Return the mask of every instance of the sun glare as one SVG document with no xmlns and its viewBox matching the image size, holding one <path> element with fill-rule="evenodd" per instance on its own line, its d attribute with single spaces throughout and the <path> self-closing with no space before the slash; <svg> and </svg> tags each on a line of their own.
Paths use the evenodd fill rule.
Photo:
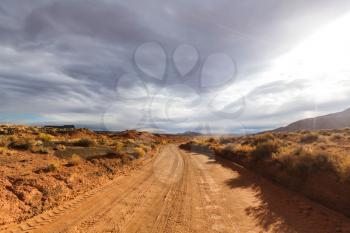
<svg viewBox="0 0 350 233">
<path fill-rule="evenodd" d="M 321 29 L 305 40 L 290 52 L 275 61 L 273 72 L 273 76 L 276 77 L 289 80 L 302 79 L 311 85 L 306 90 L 310 96 L 315 97 L 319 100 L 331 97 L 334 98 L 335 91 L 340 96 L 341 92 L 348 90 L 350 73 L 350 13 L 332 22 Z"/>
</svg>

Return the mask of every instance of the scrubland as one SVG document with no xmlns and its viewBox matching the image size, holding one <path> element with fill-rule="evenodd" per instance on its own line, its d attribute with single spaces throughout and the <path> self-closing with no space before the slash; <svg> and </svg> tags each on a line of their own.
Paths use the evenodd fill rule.
<svg viewBox="0 0 350 233">
<path fill-rule="evenodd" d="M 117 176 L 138 168 L 144 159 L 153 156 L 156 152 L 159 145 L 166 143 L 170 140 L 166 137 L 145 132 L 127 131 L 119 133 L 95 132 L 85 129 L 61 129 L 23 126 L 1 125 L 0 131 L 0 225 L 13 222 L 18 222 L 31 217 L 98 186 L 102 185 Z"/>
<path fill-rule="evenodd" d="M 348 198 L 350 194 L 350 129 L 343 129 L 341 130 L 299 131 L 295 132 L 273 132 L 237 137 L 199 137 L 185 144 L 181 145 L 182 148 L 191 151 L 204 153 L 217 159 L 223 158 L 228 159 L 260 174 L 280 184 L 304 195 L 340 212 L 350 216 L 350 199 Z"/>
</svg>

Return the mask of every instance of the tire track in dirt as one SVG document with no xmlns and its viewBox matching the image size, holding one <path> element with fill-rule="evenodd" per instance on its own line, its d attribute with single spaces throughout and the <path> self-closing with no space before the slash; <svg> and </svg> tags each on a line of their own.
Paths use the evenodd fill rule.
<svg viewBox="0 0 350 233">
<path fill-rule="evenodd" d="M 350 220 L 342 216 L 278 186 L 232 163 L 209 157 L 205 155 L 180 151 L 176 145 L 165 145 L 157 156 L 147 162 L 141 169 L 126 176 L 119 177 L 107 185 L 91 191 L 50 211 L 44 213 L 17 225 L 2 226 L 0 232 L 38 232 L 42 233 L 49 232 L 85 233 L 102 232 L 129 233 L 196 233 L 209 232 L 218 233 L 289 232 L 313 233 L 330 232 L 350 232 Z M 308 212 L 300 211 L 300 203 L 307 207 Z"/>
<path fill-rule="evenodd" d="M 181 155 L 180 157 L 176 150 L 174 150 L 171 146 L 170 151 L 177 159 L 177 172 L 174 173 L 174 177 L 178 177 L 177 178 L 174 183 L 173 181 L 170 185 L 164 199 L 163 205 L 155 222 L 153 227 L 152 232 L 165 232 L 166 228 L 170 232 L 174 228 L 176 221 L 179 215 L 180 209 L 183 205 L 184 201 L 184 193 L 186 193 L 184 190 L 185 185 L 185 181 L 187 170 L 185 167 L 186 166 L 185 161 Z"/>
<path fill-rule="evenodd" d="M 160 197 L 164 194 L 165 190 L 169 190 L 171 184 L 176 183 L 178 174 L 182 174 L 178 170 L 181 162 L 177 156 L 163 156 L 169 154 L 169 148 L 165 148 L 162 154 L 154 161 L 150 175 L 152 175 L 149 181 L 144 183 L 140 186 L 132 193 L 125 197 L 121 203 L 117 203 L 108 213 L 106 213 L 99 223 L 95 223 L 95 225 L 88 229 L 81 228 L 78 232 L 132 232 L 130 227 L 135 228 L 140 223 L 139 219 L 142 218 L 140 208 L 145 209 L 146 204 L 149 209 L 153 209 L 156 202 L 164 202 Z M 158 185 L 164 185 L 160 190 Z M 145 222 L 142 222 L 142 227 L 144 228 Z M 139 221 L 131 221 L 136 218 Z M 118 218 L 118 222 L 114 220 Z"/>
<path fill-rule="evenodd" d="M 4 226 L 1 232 L 11 232 L 15 233 L 32 232 L 67 232 L 70 227 L 78 224 L 83 219 L 85 219 L 98 211 L 106 210 L 115 202 L 121 199 L 130 192 L 132 188 L 143 182 L 150 177 L 151 163 L 147 162 L 145 165 L 145 171 L 138 171 L 134 172 L 135 179 L 131 182 L 123 182 L 126 177 L 122 176 L 102 187 L 90 191 L 64 204 L 17 225 Z M 123 193 L 122 190 L 115 190 L 115 187 L 124 186 Z M 119 191 L 119 194 L 112 191 Z M 50 225 L 47 228 L 46 225 Z"/>
<path fill-rule="evenodd" d="M 190 156 L 189 155 L 191 164 L 196 176 L 195 178 L 197 182 L 199 193 L 200 193 L 202 202 L 199 208 L 202 211 L 206 214 L 206 223 L 211 232 L 239 232 L 236 224 L 231 221 L 227 216 L 230 214 L 225 211 L 225 204 L 222 202 L 226 199 L 221 189 L 210 175 L 211 171 L 207 169 L 201 164 Z"/>
</svg>

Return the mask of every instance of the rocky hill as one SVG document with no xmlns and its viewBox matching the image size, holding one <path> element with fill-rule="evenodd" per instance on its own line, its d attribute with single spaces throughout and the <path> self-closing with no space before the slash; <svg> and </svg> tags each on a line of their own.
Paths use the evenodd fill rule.
<svg viewBox="0 0 350 233">
<path fill-rule="evenodd" d="M 343 111 L 326 115 L 320 116 L 313 118 L 309 118 L 297 121 L 288 125 L 287 126 L 275 129 L 274 131 L 287 131 L 308 130 L 333 129 L 339 129 L 343 128 L 350 127 L 350 108 Z"/>
</svg>

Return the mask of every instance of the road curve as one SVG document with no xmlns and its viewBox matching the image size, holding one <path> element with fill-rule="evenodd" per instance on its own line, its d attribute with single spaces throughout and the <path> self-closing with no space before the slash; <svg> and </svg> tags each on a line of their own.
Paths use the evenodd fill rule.
<svg viewBox="0 0 350 233">
<path fill-rule="evenodd" d="M 75 233 L 116 232 L 126 233 L 173 232 L 177 233 L 198 232 L 236 232 L 313 232 L 350 232 L 350 220 L 343 216 L 296 194 L 279 187 L 264 179 L 230 162 L 200 154 L 186 152 L 178 149 L 177 145 L 168 145 L 163 147 L 158 155 L 144 165 L 142 169 L 133 172 L 129 175 L 119 177 L 107 185 L 92 191 L 69 202 L 64 205 L 42 214 L 18 225 L 0 227 L 0 232 L 35 232 L 46 233 L 64 232 Z"/>
</svg>

